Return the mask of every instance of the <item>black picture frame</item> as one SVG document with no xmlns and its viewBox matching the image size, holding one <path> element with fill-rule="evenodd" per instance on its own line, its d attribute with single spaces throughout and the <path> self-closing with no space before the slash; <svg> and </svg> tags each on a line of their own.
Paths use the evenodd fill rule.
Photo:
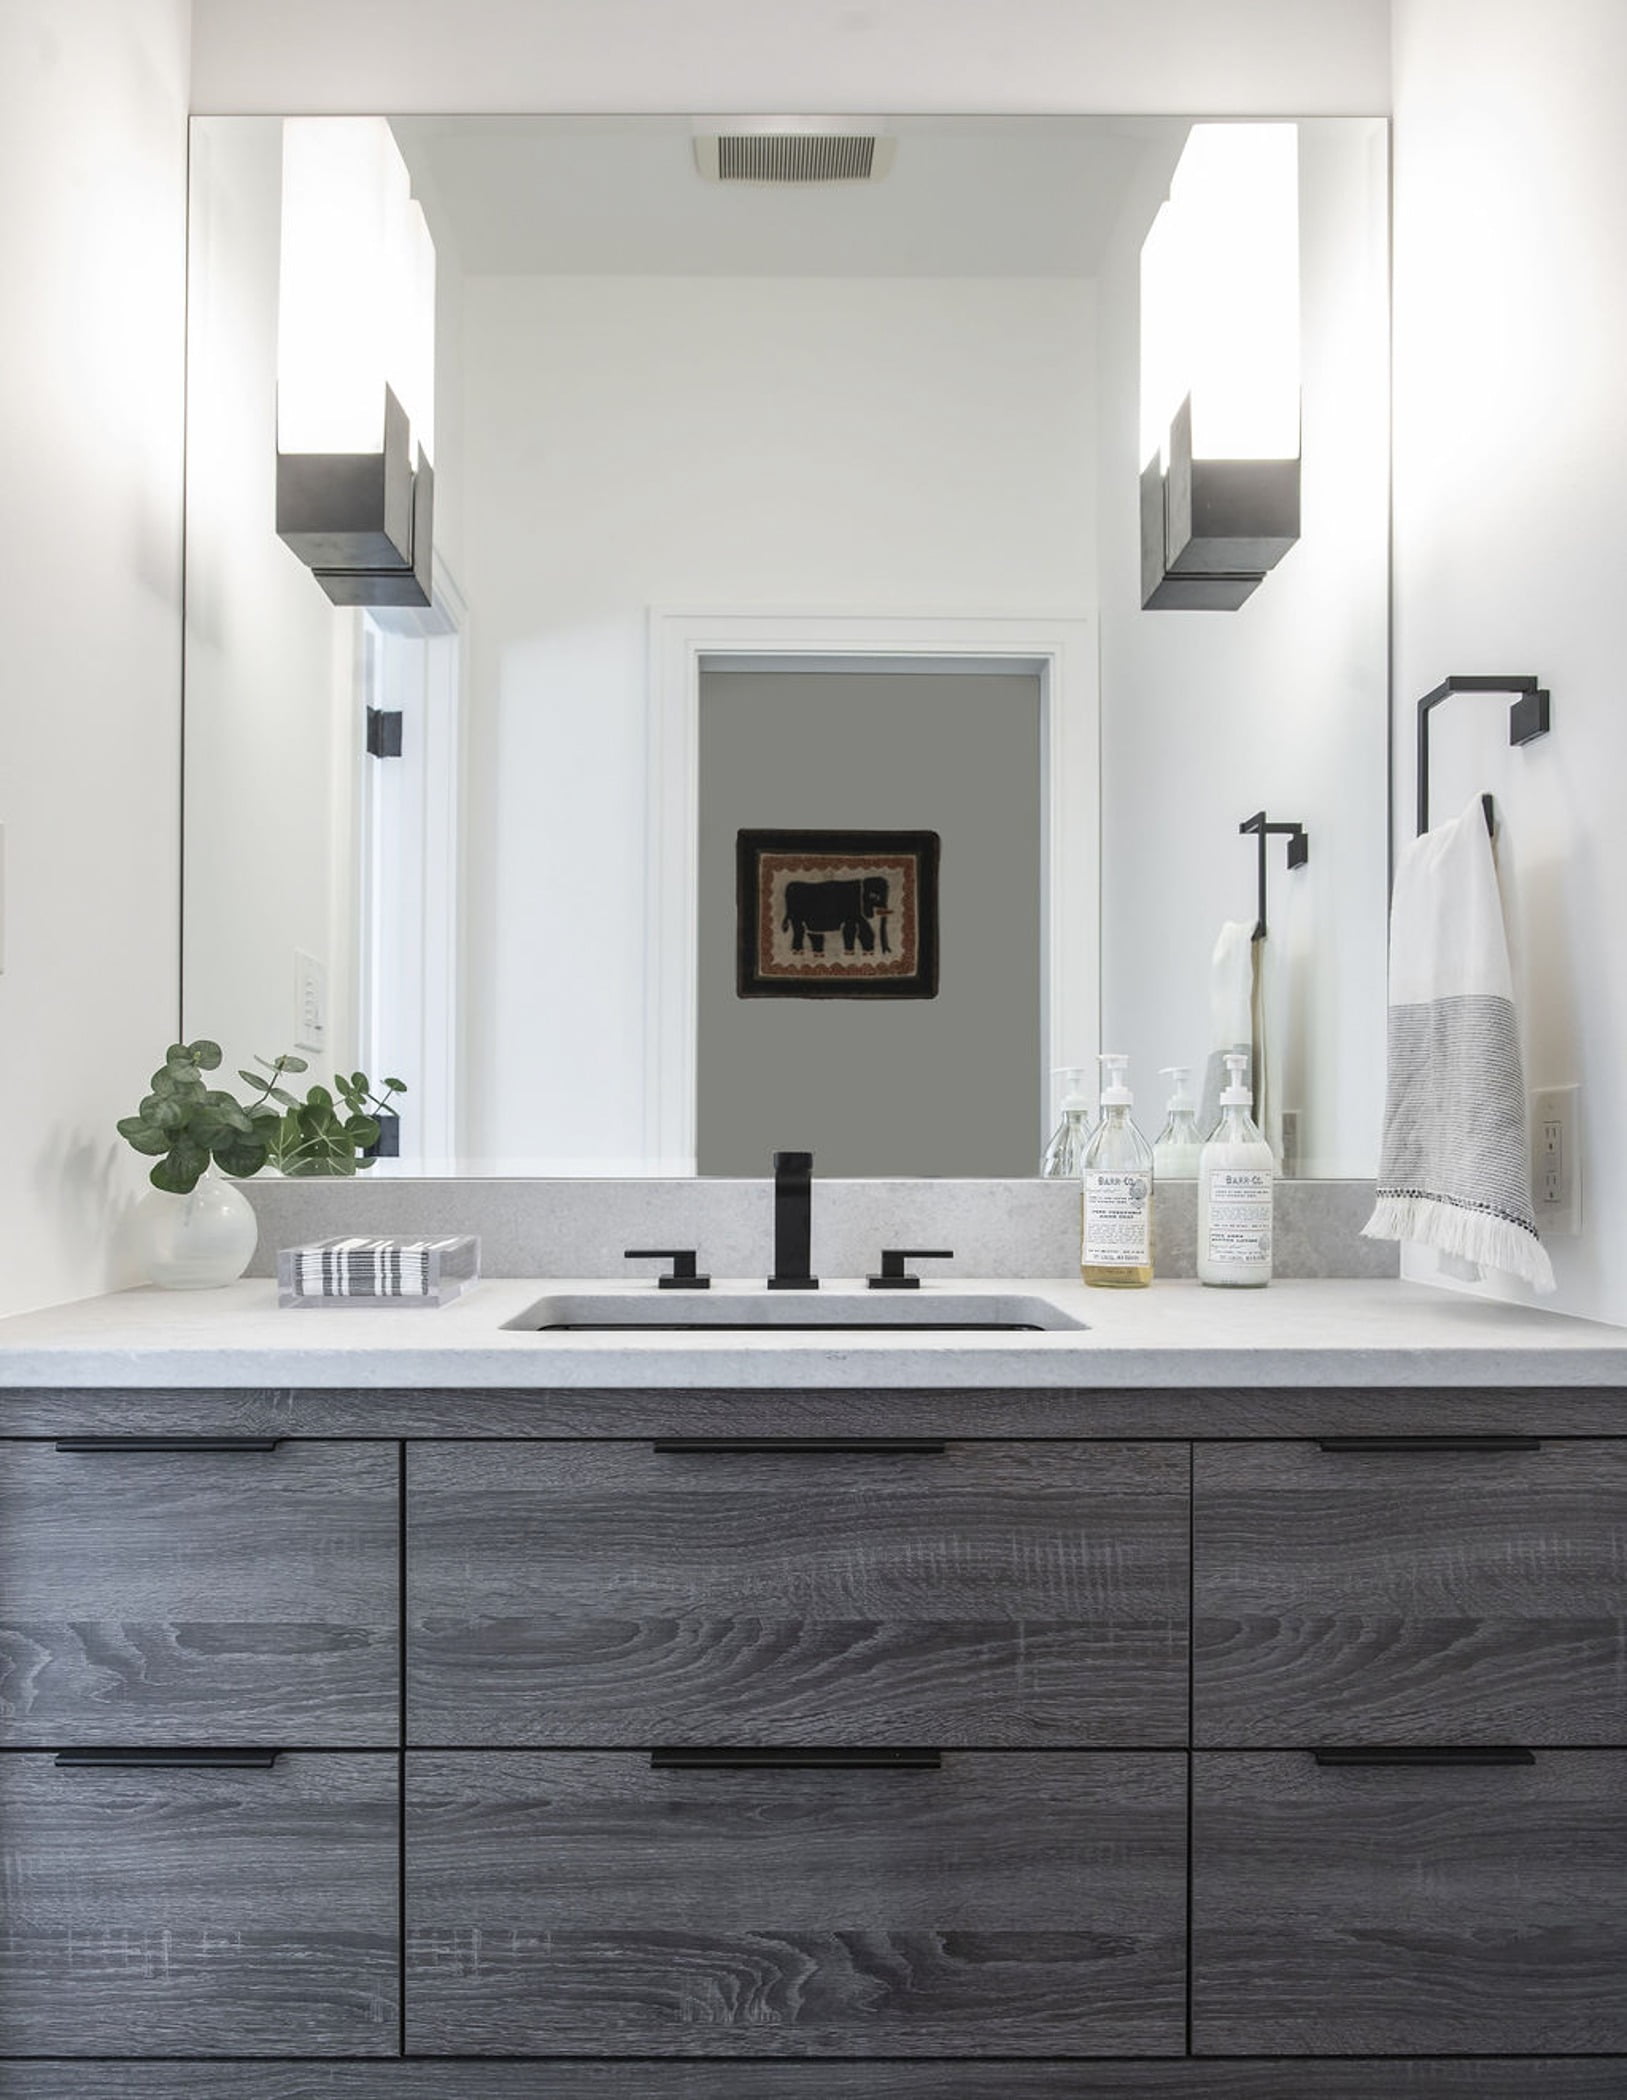
<svg viewBox="0 0 1627 2100">
<path fill-rule="evenodd" d="M 737 833 L 736 937 L 739 998 L 933 999 L 939 994 L 939 835 L 936 831 L 752 830 Z M 798 900 L 810 906 L 806 916 L 794 909 Z"/>
</svg>

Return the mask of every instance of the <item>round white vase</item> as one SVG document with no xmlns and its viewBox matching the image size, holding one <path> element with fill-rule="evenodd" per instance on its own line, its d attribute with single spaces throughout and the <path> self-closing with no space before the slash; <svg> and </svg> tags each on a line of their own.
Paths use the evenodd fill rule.
<svg viewBox="0 0 1627 2100">
<path fill-rule="evenodd" d="M 210 1167 L 187 1196 L 152 1189 L 136 1204 L 132 1220 L 138 1248 L 149 1279 L 156 1285 L 178 1289 L 216 1287 L 240 1278 L 254 1252 L 259 1232 L 254 1211 L 241 1190 Z"/>
</svg>

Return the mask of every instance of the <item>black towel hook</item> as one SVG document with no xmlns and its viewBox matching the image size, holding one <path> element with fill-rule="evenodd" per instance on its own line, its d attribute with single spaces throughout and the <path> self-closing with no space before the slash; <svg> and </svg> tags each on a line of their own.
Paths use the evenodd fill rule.
<svg viewBox="0 0 1627 2100">
<path fill-rule="evenodd" d="M 1535 676 L 1450 676 L 1417 703 L 1417 835 L 1422 836 L 1429 828 L 1430 777 L 1429 721 L 1432 710 L 1450 696 L 1460 693 L 1495 693 L 1516 695 L 1509 712 L 1509 746 L 1522 746 L 1550 732 L 1550 694 Z M 1493 803 L 1490 793 L 1481 797 L 1488 830 L 1493 829 Z"/>
<path fill-rule="evenodd" d="M 1309 848 L 1308 835 L 1303 825 L 1293 822 L 1271 822 L 1263 810 L 1239 825 L 1239 833 L 1256 835 L 1258 843 L 1257 864 L 1258 906 L 1252 939 L 1263 940 L 1267 931 L 1267 838 L 1273 834 L 1287 837 L 1286 866 L 1291 869 L 1305 865 L 1308 860 Z"/>
</svg>

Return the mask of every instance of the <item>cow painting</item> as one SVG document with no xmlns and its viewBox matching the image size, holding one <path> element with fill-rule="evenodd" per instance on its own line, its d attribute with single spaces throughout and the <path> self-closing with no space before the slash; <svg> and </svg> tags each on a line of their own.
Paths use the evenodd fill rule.
<svg viewBox="0 0 1627 2100">
<path fill-rule="evenodd" d="M 789 882 L 786 886 L 782 930 L 791 932 L 793 953 L 803 953 L 805 938 L 815 954 L 824 954 L 826 934 L 840 930 L 845 954 L 854 954 L 856 941 L 867 955 L 875 950 L 878 938 L 870 920 L 880 918 L 879 943 L 882 954 L 890 953 L 887 927 L 890 885 L 886 876 L 873 875 L 860 878 Z"/>
</svg>

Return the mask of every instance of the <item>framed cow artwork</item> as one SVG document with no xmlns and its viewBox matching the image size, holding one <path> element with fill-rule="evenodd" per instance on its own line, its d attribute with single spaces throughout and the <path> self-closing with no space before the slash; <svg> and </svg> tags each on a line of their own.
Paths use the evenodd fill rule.
<svg viewBox="0 0 1627 2100">
<path fill-rule="evenodd" d="M 737 834 L 737 994 L 741 997 L 934 999 L 938 990 L 938 881 L 940 837 L 933 831 L 748 830 Z"/>
</svg>

